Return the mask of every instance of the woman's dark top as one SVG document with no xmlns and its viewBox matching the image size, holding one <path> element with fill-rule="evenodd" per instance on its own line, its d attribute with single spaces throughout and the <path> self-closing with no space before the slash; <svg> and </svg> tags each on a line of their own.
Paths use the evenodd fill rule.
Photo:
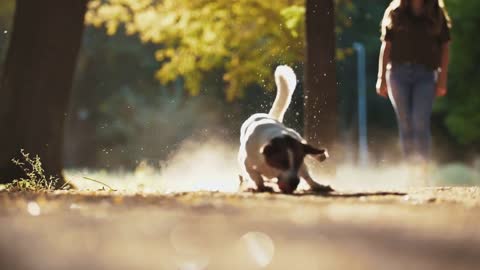
<svg viewBox="0 0 480 270">
<path fill-rule="evenodd" d="M 384 29 L 381 40 L 391 42 L 391 50 L 390 55 L 392 64 L 398 63 L 399 64 L 406 63 L 422 65 L 430 69 L 434 70 L 439 68 L 441 59 L 441 50 L 442 44 L 450 40 L 450 31 L 445 18 L 442 19 L 443 23 L 439 34 L 432 31 L 427 18 L 423 16 L 417 16 L 410 12 L 406 12 L 399 17 L 401 27 L 394 29 Z"/>
</svg>

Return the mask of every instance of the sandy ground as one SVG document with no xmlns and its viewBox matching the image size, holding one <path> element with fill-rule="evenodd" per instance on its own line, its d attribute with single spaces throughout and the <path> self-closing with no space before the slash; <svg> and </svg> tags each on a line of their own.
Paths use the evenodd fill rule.
<svg viewBox="0 0 480 270">
<path fill-rule="evenodd" d="M 465 188 L 417 188 L 394 193 L 335 193 L 329 196 L 301 194 L 294 196 L 267 194 L 201 192 L 164 195 L 160 194 L 140 194 L 126 195 L 119 192 L 65 192 L 30 194 L 0 192 L 0 269 L 215 269 L 471 269 L 480 269 L 480 187 Z"/>
</svg>

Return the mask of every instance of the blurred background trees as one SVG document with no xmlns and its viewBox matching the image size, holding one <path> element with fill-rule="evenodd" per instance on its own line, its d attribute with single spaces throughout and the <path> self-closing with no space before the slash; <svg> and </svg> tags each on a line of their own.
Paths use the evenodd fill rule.
<svg viewBox="0 0 480 270">
<path fill-rule="evenodd" d="M 66 161 L 69 166 L 110 168 L 131 167 L 143 160 L 154 162 L 165 159 L 186 139 L 193 138 L 198 141 L 215 136 L 231 143 L 237 143 L 238 126 L 250 113 L 268 110 L 274 96 L 273 90 L 272 71 L 277 64 L 285 63 L 293 66 L 299 78 L 303 78 L 305 35 L 305 2 L 300 0 L 284 0 L 271 3 L 256 0 L 216 1 L 91 0 L 86 18 L 87 24 L 78 61 L 66 130 Z M 357 1 L 336 0 L 336 66 L 338 87 L 339 139 L 354 161 L 356 146 L 356 59 L 352 49 L 353 41 L 365 44 L 367 54 L 369 143 L 373 160 L 379 162 L 395 160 L 397 135 L 393 112 L 388 101 L 374 95 L 374 87 L 379 44 L 379 24 L 388 0 Z M 480 85 L 477 63 L 480 58 L 476 41 L 480 17 L 475 11 L 479 4 L 473 1 L 447 0 L 447 4 L 453 21 L 452 63 L 448 97 L 437 101 L 433 122 L 436 155 L 440 161 L 469 160 L 478 151 L 480 138 L 478 106 L 480 97 L 475 92 Z M 14 0 L 0 2 L 0 60 L 4 62 L 5 50 L 10 36 Z M 303 86 L 301 81 L 286 119 L 288 125 L 301 130 L 303 125 Z"/>
<path fill-rule="evenodd" d="M 229 1 L 225 0 L 215 1 L 203 0 L 189 1 L 185 0 L 147 1 L 126 0 L 122 1 L 105 1 L 95 0 L 90 3 L 90 9 L 86 17 L 87 24 L 99 27 L 105 27 L 107 33 L 111 35 L 119 30 L 129 35 L 137 35 L 143 43 L 153 43 L 159 45 L 154 57 L 162 64 L 154 76 L 163 84 L 168 84 L 182 77 L 184 87 L 193 97 L 200 94 L 203 82 L 210 73 L 216 71 L 223 74 L 220 86 L 224 88 L 227 102 L 243 96 L 245 88 L 254 83 L 267 87 L 272 87 L 271 70 L 273 64 L 280 62 L 292 63 L 301 61 L 303 53 L 303 40 L 304 8 L 301 1 L 279 1 L 269 2 L 254 0 Z"/>
<path fill-rule="evenodd" d="M 98 27 L 105 27 L 106 32 L 111 36 L 120 30 L 128 35 L 137 35 L 143 43 L 159 44 L 160 48 L 156 50 L 155 57 L 162 64 L 154 76 L 163 84 L 168 84 L 179 78 L 183 79 L 185 88 L 193 97 L 200 93 L 203 82 L 210 72 L 215 71 L 223 73 L 223 85 L 227 102 L 244 96 L 244 90 L 253 83 L 271 89 L 273 82 L 271 72 L 274 65 L 280 63 L 301 64 L 304 58 L 305 34 L 305 4 L 303 0 L 285 0 L 270 2 L 255 0 L 240 0 L 236 1 L 220 0 L 216 1 L 206 0 L 167 0 L 163 1 L 141 0 L 116 0 L 110 1 L 92 0 L 86 18 L 86 23 Z M 352 4 L 349 0 L 337 1 L 339 5 Z"/>
</svg>

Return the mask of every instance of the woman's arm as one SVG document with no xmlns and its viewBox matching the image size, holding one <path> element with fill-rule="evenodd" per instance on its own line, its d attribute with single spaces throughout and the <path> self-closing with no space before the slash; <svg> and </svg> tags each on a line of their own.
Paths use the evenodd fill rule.
<svg viewBox="0 0 480 270">
<path fill-rule="evenodd" d="M 450 52 L 449 47 L 449 42 L 445 42 L 442 46 L 441 51 L 442 49 L 441 56 L 441 60 L 438 79 L 436 89 L 436 96 L 441 97 L 441 96 L 445 96 L 447 92 L 447 86 L 448 68 Z"/>
<path fill-rule="evenodd" d="M 387 97 L 388 93 L 386 79 L 386 75 L 387 65 L 389 64 L 390 60 L 391 42 L 389 41 L 383 41 L 382 44 L 380 51 L 379 62 L 379 67 L 377 80 L 376 87 L 377 94 L 384 97 Z"/>
</svg>

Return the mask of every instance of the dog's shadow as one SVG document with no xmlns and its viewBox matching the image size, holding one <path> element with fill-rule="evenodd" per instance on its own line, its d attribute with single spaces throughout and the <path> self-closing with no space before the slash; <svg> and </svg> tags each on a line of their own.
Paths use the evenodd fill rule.
<svg viewBox="0 0 480 270">
<path fill-rule="evenodd" d="M 385 191 L 367 192 L 343 192 L 341 191 L 323 192 L 302 191 L 290 195 L 299 197 L 308 196 L 313 196 L 333 198 L 356 198 L 369 197 L 400 196 L 404 196 L 408 194 L 404 192 L 389 192 Z"/>
<path fill-rule="evenodd" d="M 409 195 L 405 192 L 387 191 L 363 192 L 345 192 L 337 190 L 329 191 L 317 191 L 301 190 L 296 192 L 292 194 L 285 194 L 276 189 L 275 185 L 271 185 L 271 183 L 267 183 L 268 186 L 272 188 L 272 191 L 265 193 L 276 194 L 280 194 L 292 196 L 297 197 L 310 196 L 314 196 L 332 198 L 355 198 L 376 197 L 399 196 Z M 246 193 L 259 194 L 252 188 L 247 188 L 244 184 L 243 177 L 239 176 L 240 181 L 239 192 L 242 193 Z"/>
</svg>

